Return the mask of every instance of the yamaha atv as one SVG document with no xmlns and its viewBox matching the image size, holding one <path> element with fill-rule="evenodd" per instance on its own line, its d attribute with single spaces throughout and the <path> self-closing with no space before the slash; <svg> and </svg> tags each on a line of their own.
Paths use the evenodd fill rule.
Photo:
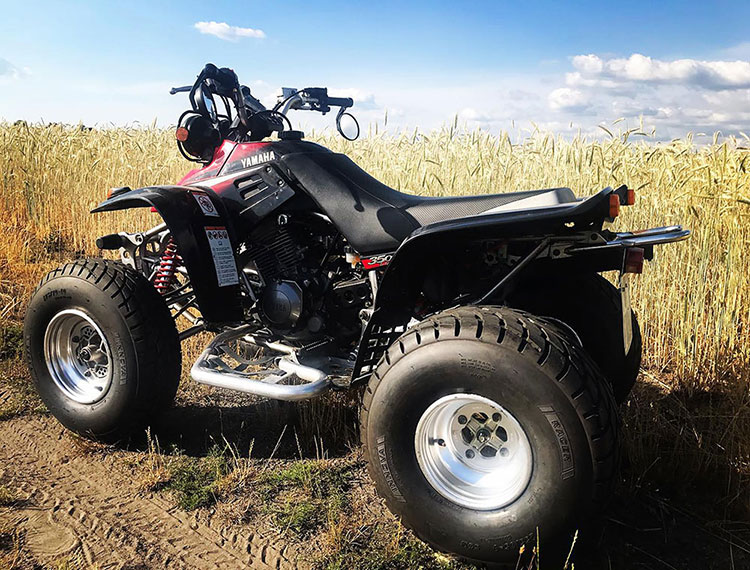
<svg viewBox="0 0 750 570">
<path fill-rule="evenodd" d="M 121 441 L 144 426 L 173 401 L 181 377 L 181 341 L 205 330 L 216 334 L 190 370 L 192 379 L 203 384 L 280 400 L 301 400 L 366 385 L 361 410 L 361 435 L 371 475 L 390 509 L 424 540 L 442 550 L 481 562 L 516 561 L 520 547 L 540 536 L 547 540 L 562 539 L 606 503 L 618 473 L 618 403 L 628 398 L 641 361 L 641 335 L 628 297 L 628 278 L 652 258 L 655 245 L 687 239 L 689 232 L 678 225 L 616 234 L 605 227 L 636 199 L 629 187 L 607 188 L 585 199 L 564 188 L 466 196 L 432 198 L 403 193 L 377 181 L 346 156 L 304 140 L 287 119 L 289 110 L 336 111 L 336 127 L 345 138 L 355 139 L 360 128 L 349 112 L 353 99 L 331 97 L 325 88 L 285 89 L 273 109 L 266 109 L 229 69 L 208 64 L 192 86 L 172 90 L 189 92 L 191 108 L 180 117 L 175 138 L 184 157 L 200 164 L 176 185 L 113 189 L 93 213 L 151 206 L 164 221 L 146 232 L 110 234 L 96 240 L 101 250 L 119 250 L 121 261 L 96 258 L 73 261 L 47 274 L 33 295 L 25 321 L 25 349 L 37 391 L 53 415 L 70 430 L 101 441 Z M 599 275 L 604 271 L 620 272 L 616 287 Z"/>
</svg>

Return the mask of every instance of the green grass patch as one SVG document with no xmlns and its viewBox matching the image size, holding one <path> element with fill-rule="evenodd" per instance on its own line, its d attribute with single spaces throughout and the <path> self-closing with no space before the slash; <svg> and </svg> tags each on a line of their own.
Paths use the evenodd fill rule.
<svg viewBox="0 0 750 570">
<path fill-rule="evenodd" d="M 167 469 L 169 473 L 169 479 L 163 487 L 175 493 L 178 506 L 185 510 L 190 511 L 213 504 L 218 498 L 217 484 L 229 471 L 229 463 L 222 449 L 215 445 L 206 457 L 196 458 L 179 454 L 172 457 L 167 461 Z"/>
<path fill-rule="evenodd" d="M 5 360 L 18 358 L 22 355 L 23 345 L 23 330 L 20 324 L 9 322 L 4 322 L 0 324 L 0 360 Z"/>
<path fill-rule="evenodd" d="M 316 460 L 296 461 L 288 466 L 271 469 L 260 474 L 255 482 L 258 495 L 262 502 L 262 511 L 270 516 L 276 526 L 300 538 L 308 537 L 324 525 L 335 525 L 349 506 L 346 492 L 352 475 L 353 464 L 349 463 L 342 464 L 330 463 Z"/>
<path fill-rule="evenodd" d="M 0 421 L 9 419 L 25 413 L 41 413 L 45 411 L 45 407 L 36 393 L 26 365 L 18 359 L 4 360 L 0 366 Z"/>
</svg>

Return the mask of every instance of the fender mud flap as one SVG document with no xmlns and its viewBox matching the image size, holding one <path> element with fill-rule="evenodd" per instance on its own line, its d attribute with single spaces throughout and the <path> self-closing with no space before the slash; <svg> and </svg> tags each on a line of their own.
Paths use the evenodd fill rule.
<svg viewBox="0 0 750 570">
<path fill-rule="evenodd" d="M 243 314 L 240 298 L 239 278 L 234 256 L 237 246 L 237 238 L 226 208 L 218 196 L 211 189 L 180 186 L 153 186 L 130 191 L 107 200 L 95 208 L 92 213 L 120 210 L 138 207 L 153 206 L 162 217 L 170 231 L 189 275 L 198 306 L 205 321 L 212 324 L 240 322 Z"/>
</svg>

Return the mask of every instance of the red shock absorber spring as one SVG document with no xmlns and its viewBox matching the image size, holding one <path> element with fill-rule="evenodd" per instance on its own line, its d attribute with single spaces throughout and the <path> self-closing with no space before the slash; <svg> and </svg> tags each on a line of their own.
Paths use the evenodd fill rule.
<svg viewBox="0 0 750 570">
<path fill-rule="evenodd" d="M 161 295 L 166 294 L 173 283 L 174 283 L 177 266 L 181 261 L 181 259 L 177 252 L 177 247 L 172 238 L 170 238 L 161 257 L 159 268 L 154 279 L 154 286 Z"/>
</svg>

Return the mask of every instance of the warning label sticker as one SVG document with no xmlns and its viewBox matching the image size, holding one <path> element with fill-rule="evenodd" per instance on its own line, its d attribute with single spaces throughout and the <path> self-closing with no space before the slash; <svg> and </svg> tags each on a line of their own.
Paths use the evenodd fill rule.
<svg viewBox="0 0 750 570">
<path fill-rule="evenodd" d="M 205 194 L 196 193 L 192 193 L 192 195 L 195 199 L 198 204 L 204 215 L 209 216 L 219 217 L 220 216 L 209 196 Z"/>
<path fill-rule="evenodd" d="M 238 273 L 235 262 L 234 255 L 227 231 L 225 227 L 205 227 L 205 229 L 214 263 L 219 287 L 235 285 L 239 283 Z"/>
</svg>

